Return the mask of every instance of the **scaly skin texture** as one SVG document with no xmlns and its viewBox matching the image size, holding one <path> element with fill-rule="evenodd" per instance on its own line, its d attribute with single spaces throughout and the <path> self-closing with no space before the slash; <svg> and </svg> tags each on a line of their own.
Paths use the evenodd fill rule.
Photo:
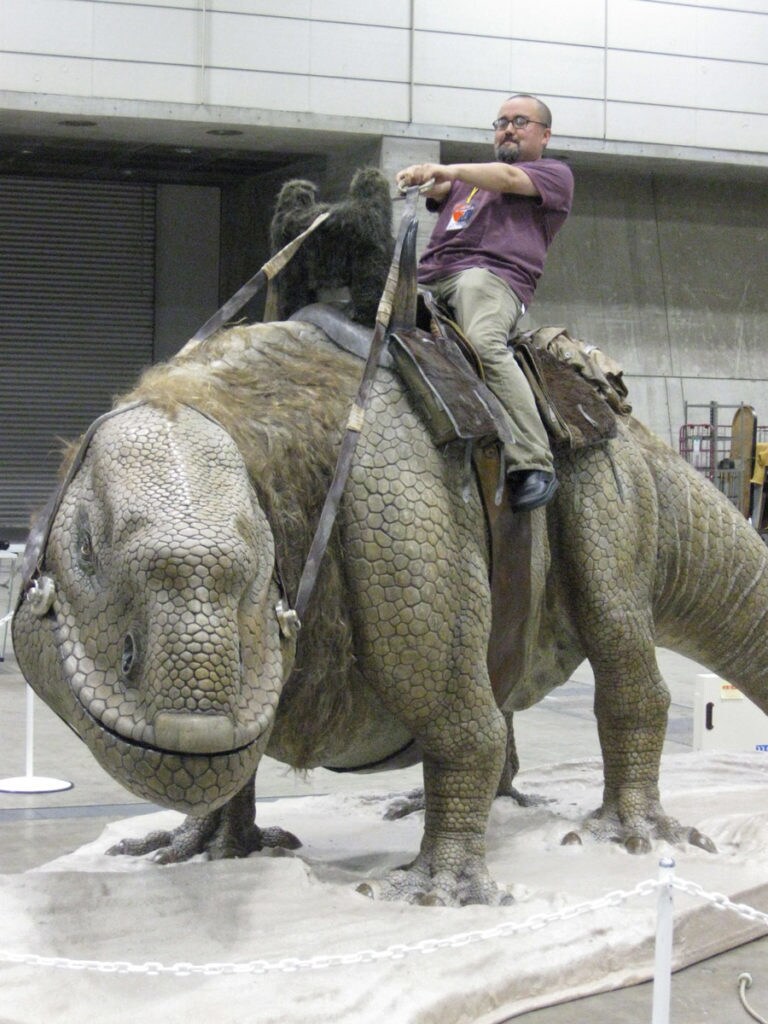
<svg viewBox="0 0 768 1024">
<path fill-rule="evenodd" d="M 658 777 L 670 698 L 656 662 L 656 645 L 679 651 L 731 681 L 763 710 L 768 713 L 768 644 L 765 639 L 768 610 L 768 550 L 757 534 L 717 490 L 631 417 L 621 424 L 618 438 L 606 448 L 568 454 L 557 460 L 562 492 L 548 515 L 548 537 L 535 547 L 538 610 L 527 669 L 507 704 L 508 718 L 566 680 L 585 657 L 595 674 L 595 710 L 604 765 L 604 802 L 585 826 L 596 838 L 618 840 L 632 852 L 646 852 L 655 837 L 714 849 L 707 837 L 665 815 L 659 798 Z"/>
<path fill-rule="evenodd" d="M 139 796 L 190 811 L 214 809 L 238 791 L 245 775 L 253 773 L 266 746 L 282 684 L 283 662 L 278 629 L 270 613 L 278 594 L 272 578 L 274 550 L 266 519 L 254 500 L 242 458 L 231 439 L 219 427 L 189 409 L 181 409 L 174 421 L 146 406 L 107 421 L 96 434 L 83 465 L 61 504 L 46 552 L 46 571 L 57 581 L 56 602 L 50 613 L 39 620 L 23 604 L 14 629 L 21 668 L 45 701 L 88 743 L 100 764 Z M 248 627 L 251 619 L 267 621 L 256 632 Z"/>
<path fill-rule="evenodd" d="M 196 820 L 138 846 L 167 862 L 199 851 L 246 853 L 263 843 L 243 795 L 265 750 L 295 766 L 362 764 L 388 756 L 415 737 L 423 754 L 428 808 L 422 849 L 413 867 L 378 885 L 382 898 L 453 902 L 506 900 L 485 870 L 484 833 L 505 751 L 505 724 L 492 695 L 485 662 L 489 617 L 485 528 L 478 496 L 462 501 L 462 452 L 437 453 L 392 374 L 384 371 L 375 388 L 332 543 L 302 630 L 292 674 L 293 644 L 278 635 L 273 553 L 279 549 L 282 577 L 294 595 L 360 372 L 360 363 L 336 350 L 315 327 L 273 324 L 224 334 L 148 374 L 134 396 L 148 403 L 119 414 L 99 427 L 53 523 L 43 569 L 57 584 L 53 607 L 39 619 L 27 601 L 16 615 L 14 635 L 20 666 L 39 694 L 84 738 L 105 768 L 136 794 L 188 812 Z M 181 401 L 214 415 L 226 430 L 200 415 Z M 454 573 L 462 586 L 442 586 Z"/>
<path fill-rule="evenodd" d="M 485 664 L 490 618 L 486 532 L 478 493 L 463 501 L 463 451 L 437 452 L 392 373 L 379 372 L 330 546 L 297 645 L 278 632 L 275 552 L 288 593 L 295 594 L 361 368 L 312 326 L 290 322 L 227 331 L 150 371 L 130 397 L 146 402 L 100 425 L 55 517 L 43 567 L 57 587 L 52 607 L 42 616 L 23 603 L 13 622 L 15 647 L 23 672 L 35 689 L 83 738 L 103 766 L 134 793 L 190 814 L 181 827 L 116 849 L 169 862 L 195 855 L 243 856 L 268 844 L 296 845 L 295 836 L 254 826 L 253 777 L 264 751 L 296 767 L 357 766 L 380 760 L 415 740 L 423 758 L 426 808 L 422 846 L 414 862 L 363 888 L 371 896 L 427 903 L 507 902 L 485 867 L 485 826 L 508 754 L 505 718 L 495 705 Z M 596 708 L 606 767 L 604 803 L 587 828 L 639 851 L 655 836 L 696 840 L 696 834 L 665 817 L 658 798 L 659 761 L 669 697 L 655 665 L 654 643 L 676 647 L 723 671 L 765 710 L 763 619 L 768 602 L 765 547 L 723 498 L 638 425 L 628 420 L 608 449 L 591 449 L 559 458 L 561 489 L 554 505 L 534 514 L 534 610 L 525 671 L 515 683 L 506 714 L 539 700 L 588 656 L 596 671 Z"/>
</svg>

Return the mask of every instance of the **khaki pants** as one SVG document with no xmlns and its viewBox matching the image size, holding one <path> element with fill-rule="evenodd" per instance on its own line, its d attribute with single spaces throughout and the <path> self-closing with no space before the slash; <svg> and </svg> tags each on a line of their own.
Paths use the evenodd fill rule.
<svg viewBox="0 0 768 1024">
<path fill-rule="evenodd" d="M 427 283 L 426 287 L 453 310 L 457 322 L 475 349 L 483 366 L 486 382 L 508 412 L 514 429 L 515 444 L 505 444 L 505 459 L 508 467 L 514 470 L 538 469 L 553 472 L 553 462 L 547 435 L 539 416 L 531 390 L 511 351 L 506 343 L 523 311 L 520 300 L 504 281 L 492 272 L 478 267 Z"/>
</svg>

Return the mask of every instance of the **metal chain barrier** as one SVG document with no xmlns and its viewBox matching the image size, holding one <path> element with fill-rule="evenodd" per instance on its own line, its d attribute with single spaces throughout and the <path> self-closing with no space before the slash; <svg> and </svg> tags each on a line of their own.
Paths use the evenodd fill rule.
<svg viewBox="0 0 768 1024">
<path fill-rule="evenodd" d="M 197 964 L 182 962 L 169 965 L 154 961 L 137 964 L 126 961 L 101 961 L 11 953 L 0 949 L 0 962 L 27 966 L 103 973 L 183 976 L 196 975 L 213 976 L 318 970 L 388 960 L 400 959 L 412 954 L 429 954 L 445 948 L 459 948 L 470 944 L 542 929 L 561 921 L 569 920 L 599 910 L 619 906 L 632 898 L 648 896 L 655 892 L 659 883 L 654 880 L 648 880 L 627 891 L 615 890 L 596 900 L 575 905 L 556 912 L 537 914 L 520 923 L 508 922 L 489 928 L 459 933 L 443 938 L 427 939 L 411 944 L 394 944 L 382 950 L 367 949 L 347 954 L 323 955 L 306 959 L 291 957 L 275 961 L 258 960 L 241 963 L 220 963 Z"/>
<path fill-rule="evenodd" d="M 713 892 L 706 892 L 699 884 L 675 878 L 670 883 L 675 889 L 710 903 L 719 910 L 730 910 L 746 920 L 763 924 L 768 928 L 768 914 L 757 910 L 745 904 L 737 904 L 721 893 Z"/>
<path fill-rule="evenodd" d="M 615 890 L 595 900 L 574 905 L 557 912 L 535 914 L 521 923 L 507 922 L 488 928 L 458 933 L 442 938 L 425 939 L 414 943 L 397 943 L 380 950 L 369 948 L 346 954 L 321 955 L 309 958 L 289 957 L 273 961 L 262 959 L 239 963 L 215 962 L 204 964 L 181 962 L 170 964 L 154 961 L 138 964 L 127 961 L 104 961 L 16 953 L 0 950 L 0 962 L 32 967 L 146 976 L 170 975 L 180 977 L 192 976 L 255 975 L 320 970 L 403 958 L 413 954 L 430 954 L 446 948 L 457 948 L 476 943 L 541 930 L 562 921 L 570 920 L 600 910 L 619 906 L 631 899 L 674 889 L 709 903 L 719 910 L 730 910 L 748 921 L 768 926 L 768 915 L 745 904 L 735 903 L 723 894 L 705 891 L 699 884 L 673 877 L 674 860 L 660 861 L 660 879 L 642 881 L 630 890 Z M 668 985 L 660 988 L 660 999 L 655 1000 L 653 1021 L 668 1021 Z M 671 963 L 656 964 L 655 984 L 668 979 Z"/>
</svg>

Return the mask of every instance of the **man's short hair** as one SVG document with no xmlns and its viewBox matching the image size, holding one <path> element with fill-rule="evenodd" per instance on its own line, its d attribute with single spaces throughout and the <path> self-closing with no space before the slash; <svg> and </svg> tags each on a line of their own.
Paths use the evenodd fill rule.
<svg viewBox="0 0 768 1024">
<path fill-rule="evenodd" d="M 508 97 L 508 101 L 519 98 L 528 99 L 533 101 L 537 104 L 539 117 L 541 121 L 545 123 L 547 127 L 551 129 L 552 123 L 552 114 L 550 108 L 542 101 L 537 97 L 531 94 L 519 93 Z"/>
</svg>

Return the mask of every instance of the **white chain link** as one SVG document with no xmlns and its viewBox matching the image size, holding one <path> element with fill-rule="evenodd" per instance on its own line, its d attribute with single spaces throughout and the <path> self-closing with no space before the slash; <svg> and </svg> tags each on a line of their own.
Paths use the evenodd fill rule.
<svg viewBox="0 0 768 1024">
<path fill-rule="evenodd" d="M 365 949 L 353 953 L 325 955 L 308 958 L 290 957 L 275 961 L 257 960 L 240 963 L 217 962 L 202 964 L 183 962 L 169 964 L 153 961 L 137 964 L 127 961 L 103 961 L 11 953 L 0 949 L 0 962 L 35 967 L 122 974 L 191 976 L 196 975 L 212 976 L 245 974 L 290 973 L 308 970 L 319 970 L 403 958 L 412 954 L 430 954 L 442 949 L 453 948 L 541 929 L 600 910 L 619 906 L 632 898 L 649 896 L 661 887 L 669 885 L 673 888 L 711 904 L 720 910 L 730 910 L 747 920 L 768 926 L 768 915 L 745 904 L 737 904 L 721 893 L 707 892 L 699 884 L 676 878 L 657 880 L 652 879 L 639 883 L 631 890 L 615 890 L 595 900 L 574 905 L 559 911 L 534 915 L 522 922 L 505 922 L 490 928 L 458 933 L 442 938 L 425 939 L 412 944 L 398 943 L 381 950 Z"/>
<path fill-rule="evenodd" d="M 720 910 L 730 910 L 743 918 L 752 922 L 758 922 L 768 927 L 768 914 L 757 910 L 745 904 L 738 904 L 729 899 L 726 895 L 715 892 L 706 892 L 699 884 L 681 879 L 673 878 L 670 883 L 672 887 L 680 891 L 708 902 Z"/>
<path fill-rule="evenodd" d="M 367 949 L 347 954 L 323 955 L 306 959 L 291 957 L 276 961 L 258 960 L 242 963 L 219 963 L 197 964 L 183 962 L 167 965 L 154 961 L 137 964 L 126 961 L 112 961 L 82 960 L 26 954 L 15 954 L 0 950 L 0 962 L 28 966 L 104 973 L 183 976 L 196 975 L 214 976 L 233 974 L 259 974 L 316 970 L 403 958 L 414 953 L 429 954 L 445 948 L 456 948 L 475 943 L 542 929 L 561 921 L 569 920 L 598 910 L 619 906 L 632 898 L 651 895 L 660 885 L 656 880 L 646 880 L 628 891 L 616 890 L 596 900 L 575 905 L 556 912 L 537 914 L 520 923 L 508 922 L 489 928 L 459 933 L 443 938 L 426 939 L 412 944 L 394 944 L 382 950 Z"/>
</svg>

